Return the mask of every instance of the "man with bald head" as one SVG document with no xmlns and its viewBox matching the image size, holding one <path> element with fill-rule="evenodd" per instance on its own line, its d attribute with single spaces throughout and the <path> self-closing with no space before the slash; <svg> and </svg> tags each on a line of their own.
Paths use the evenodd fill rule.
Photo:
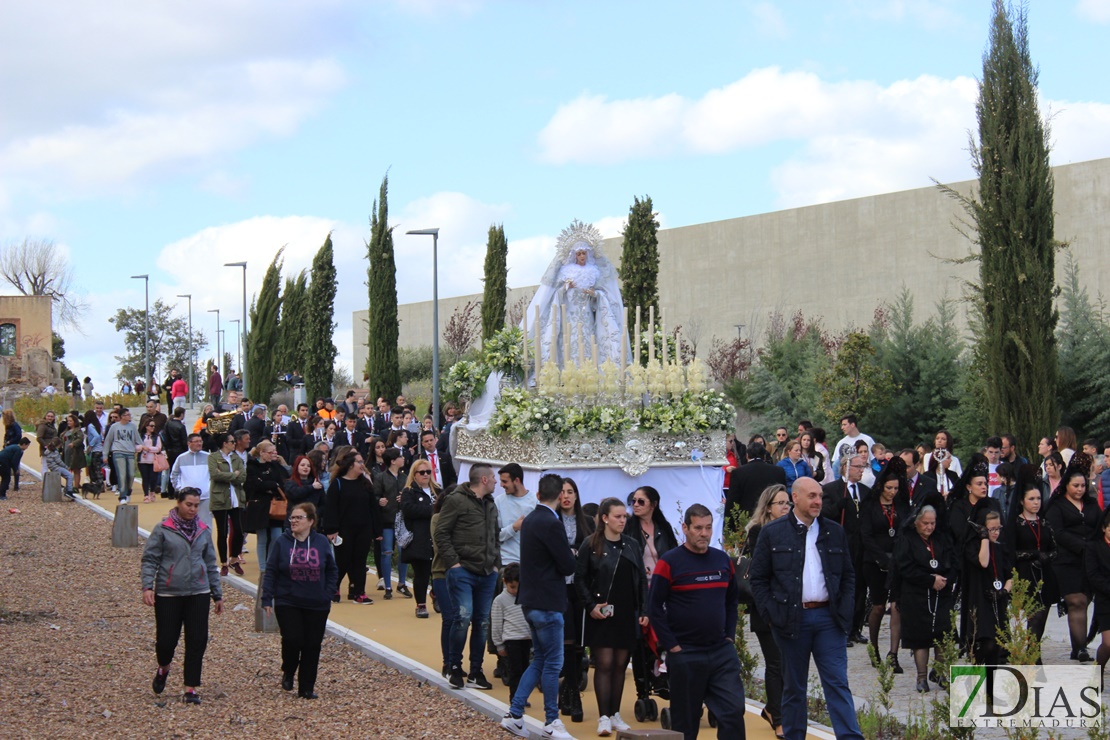
<svg viewBox="0 0 1110 740">
<path fill-rule="evenodd" d="M 811 656 L 818 671 L 836 738 L 862 739 L 847 676 L 847 638 L 852 622 L 856 580 L 845 531 L 837 522 L 821 516 L 823 500 L 821 484 L 809 477 L 797 478 L 792 489 L 794 512 L 762 527 L 749 573 L 756 608 L 770 626 L 781 652 L 784 687 L 782 703 L 783 733 L 790 740 L 804 740 L 807 728 L 807 684 Z"/>
</svg>

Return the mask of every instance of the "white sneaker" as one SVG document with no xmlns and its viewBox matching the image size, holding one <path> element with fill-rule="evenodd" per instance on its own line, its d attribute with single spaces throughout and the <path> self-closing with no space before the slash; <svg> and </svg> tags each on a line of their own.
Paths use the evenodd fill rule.
<svg viewBox="0 0 1110 740">
<path fill-rule="evenodd" d="M 561 719 L 557 719 L 545 726 L 541 735 L 542 738 L 551 738 L 554 740 L 574 740 L 573 736 L 568 733 Z"/>
<path fill-rule="evenodd" d="M 524 727 L 523 718 L 515 718 L 510 714 L 506 714 L 500 722 L 500 726 L 512 734 L 521 737 L 527 737 L 528 734 Z"/>
<path fill-rule="evenodd" d="M 603 737 L 611 736 L 613 727 L 609 717 L 605 716 L 600 716 L 598 722 L 597 735 Z"/>
<path fill-rule="evenodd" d="M 631 726 L 626 723 L 620 716 L 618 711 L 611 716 L 610 721 L 612 728 L 617 731 L 622 731 L 631 729 Z"/>
</svg>

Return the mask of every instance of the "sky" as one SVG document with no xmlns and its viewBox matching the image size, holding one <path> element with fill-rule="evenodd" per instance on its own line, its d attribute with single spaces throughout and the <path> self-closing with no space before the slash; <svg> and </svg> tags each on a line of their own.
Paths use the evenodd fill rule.
<svg viewBox="0 0 1110 740">
<path fill-rule="evenodd" d="M 338 364 L 352 365 L 352 312 L 365 308 L 369 215 L 388 172 L 390 224 L 395 227 L 400 303 L 432 299 L 431 239 L 404 235 L 405 230 L 439 227 L 439 290 L 442 297 L 480 292 L 487 229 L 502 223 L 509 239 L 509 285 L 535 285 L 552 255 L 556 235 L 574 218 L 595 223 L 607 237 L 619 234 L 634 196 L 650 196 L 664 228 L 693 224 L 972 178 L 968 147 L 991 12 L 990 0 L 846 0 L 779 2 L 508 0 L 195 0 L 189 3 L 59 0 L 0 4 L 0 245 L 41 238 L 55 241 L 74 269 L 76 289 L 88 305 L 79 329 L 61 328 L 69 368 L 108 389 L 124 342 L 108 319 L 119 307 L 143 307 L 143 283 L 130 275 L 150 274 L 150 296 L 187 307 L 177 294 L 192 294 L 193 325 L 206 333 L 214 357 L 217 308 L 232 348 L 242 304 L 242 271 L 223 264 L 246 260 L 248 301 L 278 249 L 285 245 L 283 278 L 304 268 L 331 231 L 339 280 L 335 309 Z M 1030 0 L 1028 13 L 1031 54 L 1040 71 L 1041 110 L 1050 119 L 1054 164 L 1110 157 L 1110 91 L 1103 74 L 1110 65 L 1110 0 Z"/>
</svg>

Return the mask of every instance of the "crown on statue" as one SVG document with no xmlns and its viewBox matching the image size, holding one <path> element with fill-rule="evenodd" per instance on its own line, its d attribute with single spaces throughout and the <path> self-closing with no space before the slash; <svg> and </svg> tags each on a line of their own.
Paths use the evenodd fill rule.
<svg viewBox="0 0 1110 740">
<path fill-rule="evenodd" d="M 559 234 L 556 246 L 559 262 L 566 262 L 575 246 L 581 243 L 586 243 L 596 256 L 603 238 L 600 232 L 591 224 L 586 224 L 576 219 Z"/>
</svg>

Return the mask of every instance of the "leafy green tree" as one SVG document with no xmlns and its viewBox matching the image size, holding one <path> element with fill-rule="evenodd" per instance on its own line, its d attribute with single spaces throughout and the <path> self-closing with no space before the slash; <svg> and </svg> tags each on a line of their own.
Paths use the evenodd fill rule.
<svg viewBox="0 0 1110 740">
<path fill-rule="evenodd" d="M 816 378 L 821 390 L 820 409 L 824 418 L 837 419 L 849 414 L 855 414 L 866 420 L 876 408 L 887 404 L 896 387 L 890 372 L 875 360 L 877 352 L 870 337 L 865 332 L 850 332 L 839 346 L 833 364 Z"/>
<path fill-rule="evenodd" d="M 1110 382 L 1105 369 L 1110 366 L 1110 333 L 1101 308 L 1093 305 L 1086 290 L 1079 282 L 1080 267 L 1069 251 L 1066 262 L 1060 300 L 1062 308 L 1057 336 L 1059 344 L 1059 397 L 1064 423 L 1076 429 L 1084 436 L 1094 436 L 1101 440 L 1110 438 Z"/>
<path fill-rule="evenodd" d="M 989 47 L 985 55 L 977 105 L 978 141 L 971 140 L 972 162 L 978 177 L 977 192 L 971 196 L 960 195 L 950 188 L 941 188 L 962 204 L 974 229 L 978 252 L 968 258 L 979 262 L 979 279 L 969 290 L 983 321 L 975 345 L 978 365 L 987 380 L 984 387 L 988 429 L 1013 432 L 1023 445 L 1053 429 L 1057 423 L 1057 364 L 1055 290 L 1054 187 L 1049 160 L 1048 130 L 1037 108 L 1037 71 L 1030 57 L 1025 6 L 1014 9 L 994 0 Z"/>
<path fill-rule="evenodd" d="M 623 234 L 621 264 L 619 270 L 623 302 L 634 312 L 637 305 L 641 307 L 641 330 L 647 331 L 649 307 L 655 306 L 657 317 L 659 309 L 658 280 L 659 258 L 657 233 L 659 225 L 654 212 L 651 198 L 646 195 L 642 201 L 638 196 L 634 196 L 634 203 L 630 208 L 629 215 Z M 634 317 L 629 326 L 630 336 L 634 337 Z"/>
<path fill-rule="evenodd" d="M 281 303 L 281 315 L 279 325 L 279 341 L 276 350 L 278 354 L 277 366 L 279 373 L 298 371 L 303 372 L 307 364 L 308 289 L 307 271 L 301 270 L 296 277 L 286 278 Z"/>
<path fill-rule="evenodd" d="M 481 309 L 482 340 L 486 341 L 505 326 L 507 295 L 507 257 L 508 247 L 503 224 L 489 226 L 484 272 L 484 292 Z"/>
<path fill-rule="evenodd" d="M 149 345 L 152 370 L 178 368 L 188 377 L 189 357 L 189 328 L 187 317 L 174 313 L 175 306 L 166 304 L 160 299 L 156 299 L 150 308 L 150 328 Z M 115 357 L 121 366 L 117 377 L 131 380 L 144 375 L 144 354 L 145 310 L 135 308 L 120 308 L 109 320 L 115 327 L 117 332 L 124 332 L 125 355 Z M 193 329 L 193 347 L 199 356 L 207 346 L 207 342 L 201 330 Z M 207 377 L 201 368 L 195 368 L 195 377 L 200 378 Z"/>
<path fill-rule="evenodd" d="M 381 184 L 379 198 L 374 204 L 371 216 L 371 233 L 367 248 L 369 262 L 368 275 L 368 346 L 367 371 L 371 395 L 394 399 L 401 391 L 398 352 L 399 327 L 397 313 L 396 267 L 392 232 L 393 228 L 388 224 L 388 203 L 387 198 L 388 176 L 384 176 Z"/>
<path fill-rule="evenodd" d="M 306 312 L 305 351 L 306 362 L 303 368 L 307 396 L 310 401 L 320 397 L 330 397 L 335 369 L 336 348 L 333 341 L 334 321 L 334 302 L 336 291 L 336 270 L 334 266 L 332 241 L 330 232 L 312 262 L 307 304 L 311 308 Z"/>
<path fill-rule="evenodd" d="M 268 403 L 270 398 L 278 389 L 278 355 L 280 351 L 281 337 L 279 329 L 281 273 L 283 262 L 281 258 L 285 247 L 281 247 L 275 255 L 265 273 L 260 290 L 250 308 L 250 330 L 245 333 L 243 340 L 247 376 L 250 380 L 250 395 L 261 403 Z"/>
<path fill-rule="evenodd" d="M 830 429 L 830 422 L 821 410 L 821 390 L 815 380 L 829 368 L 832 341 L 823 330 L 819 321 L 808 322 L 799 311 L 789 323 L 779 314 L 772 316 L 764 347 L 760 349 L 757 363 L 750 368 L 745 380 L 726 384 L 726 391 L 734 402 L 741 407 L 764 416 L 772 426 L 788 420 L 811 419 L 818 425 Z"/>
</svg>

